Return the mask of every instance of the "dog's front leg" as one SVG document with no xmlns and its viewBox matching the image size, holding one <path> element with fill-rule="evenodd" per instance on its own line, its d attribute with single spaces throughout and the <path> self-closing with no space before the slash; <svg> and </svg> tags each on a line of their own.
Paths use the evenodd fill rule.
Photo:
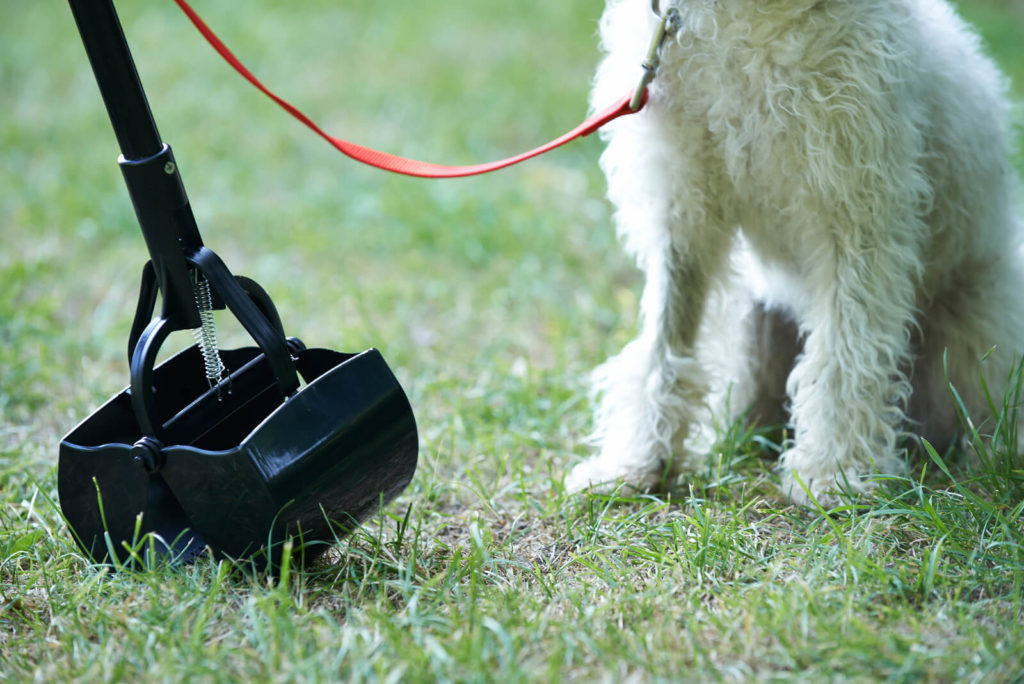
<svg viewBox="0 0 1024 684">
<path fill-rule="evenodd" d="M 620 483 L 642 491 L 660 487 L 684 460 L 682 445 L 703 407 L 707 386 L 702 369 L 694 357 L 694 346 L 711 280 L 721 267 L 730 241 L 723 231 L 704 228 L 683 238 L 665 229 L 652 234 L 658 237 L 645 243 L 648 249 L 639 252 L 639 262 L 647 277 L 641 300 L 641 334 L 594 372 L 594 386 L 601 399 L 595 414 L 595 442 L 600 452 L 575 467 L 566 479 L 566 488 L 572 492 L 594 486 L 606 490 Z"/>
<path fill-rule="evenodd" d="M 918 271 L 917 249 L 912 243 L 915 227 L 889 231 L 838 230 L 829 234 L 829 246 L 819 250 L 807 284 L 809 299 L 804 315 L 804 352 L 787 382 L 796 441 L 780 460 L 784 492 L 797 503 L 807 503 L 812 495 L 821 505 L 832 506 L 870 489 L 873 473 L 900 473 L 905 465 L 897 453 L 897 440 L 911 388 L 905 373 L 910 360 L 909 332 L 913 324 L 915 282 Z"/>
</svg>

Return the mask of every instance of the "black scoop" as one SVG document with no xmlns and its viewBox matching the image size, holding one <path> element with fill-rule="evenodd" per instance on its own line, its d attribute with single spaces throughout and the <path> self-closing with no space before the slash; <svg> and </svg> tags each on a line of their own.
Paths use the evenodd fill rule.
<svg viewBox="0 0 1024 684">
<path fill-rule="evenodd" d="M 97 562 L 129 563 L 151 552 L 187 561 L 208 549 L 218 557 L 253 558 L 274 565 L 287 539 L 308 562 L 398 495 L 411 480 L 416 467 L 418 442 L 415 420 L 406 395 L 379 352 L 373 349 L 355 354 L 306 347 L 298 339 L 288 338 L 269 295 L 251 279 L 232 275 L 217 255 L 203 245 L 170 148 L 160 139 L 111 0 L 69 0 L 122 152 L 119 162 L 151 257 L 143 272 L 139 302 L 129 339 L 130 385 L 72 430 L 60 443 L 58 475 L 59 503 L 81 549 Z M 200 335 L 201 342 L 156 366 L 157 354 L 171 331 L 212 327 L 212 310 L 228 309 L 251 335 L 257 346 L 231 350 L 218 350 L 211 335 Z M 163 309 L 154 316 L 158 293 Z"/>
</svg>

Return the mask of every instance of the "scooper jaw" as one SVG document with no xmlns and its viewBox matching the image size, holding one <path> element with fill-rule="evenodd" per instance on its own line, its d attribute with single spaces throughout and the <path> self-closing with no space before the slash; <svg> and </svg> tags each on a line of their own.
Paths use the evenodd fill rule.
<svg viewBox="0 0 1024 684">
<path fill-rule="evenodd" d="M 286 539 L 295 539 L 297 552 L 308 561 L 399 494 L 411 480 L 416 467 L 418 443 L 415 421 L 409 401 L 379 352 L 373 349 L 355 354 L 306 347 L 298 339 L 286 337 L 280 318 L 268 294 L 251 279 L 232 275 L 218 256 L 203 245 L 171 150 L 159 138 L 111 0 L 69 0 L 122 151 L 119 162 L 150 254 L 129 339 L 130 385 L 76 427 L 59 444 L 58 489 L 61 508 L 82 550 L 97 562 L 136 562 L 151 552 L 189 561 L 205 549 L 220 557 L 255 557 L 274 564 Z M 242 324 L 257 346 L 231 350 L 217 349 L 212 311 L 226 308 Z M 156 366 L 157 355 L 171 332 L 197 328 L 197 344 Z M 154 316 L 158 295 L 162 302 L 161 312 Z"/>
<path fill-rule="evenodd" d="M 311 560 L 402 491 L 415 473 L 417 445 L 416 425 L 408 401 L 380 354 L 374 349 L 353 356 L 325 349 L 298 349 L 295 362 L 307 384 L 284 401 L 265 355 L 255 347 L 221 352 L 230 373 L 231 390 L 220 394 L 206 385 L 201 351 L 195 345 L 156 368 L 153 377 L 158 393 L 162 439 L 142 433 L 132 405 L 131 387 L 118 394 L 65 437 L 60 446 L 58 486 L 62 509 L 82 549 L 98 562 L 134 560 L 152 550 L 188 561 L 207 547 L 217 556 L 242 558 L 254 555 L 274 561 L 282 541 L 292 536 L 306 560 Z"/>
</svg>

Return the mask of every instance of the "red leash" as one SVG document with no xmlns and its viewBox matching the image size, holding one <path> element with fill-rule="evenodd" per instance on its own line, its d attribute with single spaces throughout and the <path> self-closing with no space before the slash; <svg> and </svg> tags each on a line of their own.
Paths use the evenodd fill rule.
<svg viewBox="0 0 1024 684">
<path fill-rule="evenodd" d="M 509 158 L 488 163 L 463 166 L 447 166 L 400 157 L 361 146 L 329 135 L 300 110 L 264 86 L 240 61 L 205 23 L 185 0 L 174 0 L 209 43 L 239 74 L 290 114 L 311 129 L 338 150 L 351 158 L 377 168 L 405 175 L 430 178 L 451 178 L 482 174 L 510 166 L 547 152 L 577 138 L 588 135 L 614 119 L 640 110 L 647 98 L 642 99 L 635 110 L 630 107 L 632 93 L 614 104 L 590 117 L 573 130 L 554 140 L 537 148 Z"/>
</svg>

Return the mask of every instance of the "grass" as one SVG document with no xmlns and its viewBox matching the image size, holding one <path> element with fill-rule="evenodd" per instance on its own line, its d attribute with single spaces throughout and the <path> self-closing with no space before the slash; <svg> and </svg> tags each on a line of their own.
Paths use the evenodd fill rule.
<svg viewBox="0 0 1024 684">
<path fill-rule="evenodd" d="M 586 373 L 632 336 L 640 280 L 614 242 L 593 139 L 490 177 L 441 182 L 393 178 L 348 162 L 277 111 L 217 61 L 169 3 L 121 3 L 122 18 L 163 136 L 172 143 L 207 244 L 272 293 L 290 330 L 312 344 L 349 350 L 378 345 L 412 396 L 421 432 L 420 467 L 408 491 L 316 566 L 293 571 L 278 583 L 206 559 L 188 567 L 113 574 L 82 559 L 55 506 L 55 449 L 61 435 L 124 385 L 128 376 L 123 352 L 145 250 L 115 163 L 115 144 L 68 11 L 39 2 L 0 5 L 0 91 L 7 95 L 0 122 L 0 680 L 513 681 L 1015 681 L 1024 677 L 1022 464 L 959 466 L 932 454 L 909 480 L 892 483 L 855 510 L 826 517 L 791 507 L 780 497 L 758 432 L 728 425 L 708 470 L 664 497 L 568 497 L 560 484 L 565 468 L 586 453 Z M 580 119 L 594 62 L 597 4 L 583 0 L 407 3 L 261 2 L 246 14 L 228 2 L 201 1 L 198 8 L 265 81 L 295 100 L 334 133 L 411 156 L 462 164 L 511 154 L 560 133 Z M 980 26 L 990 50 L 1024 94 L 1021 9 L 1013 4 L 964 1 L 963 12 Z M 229 347 L 245 338 L 224 319 L 221 329 Z"/>
</svg>

